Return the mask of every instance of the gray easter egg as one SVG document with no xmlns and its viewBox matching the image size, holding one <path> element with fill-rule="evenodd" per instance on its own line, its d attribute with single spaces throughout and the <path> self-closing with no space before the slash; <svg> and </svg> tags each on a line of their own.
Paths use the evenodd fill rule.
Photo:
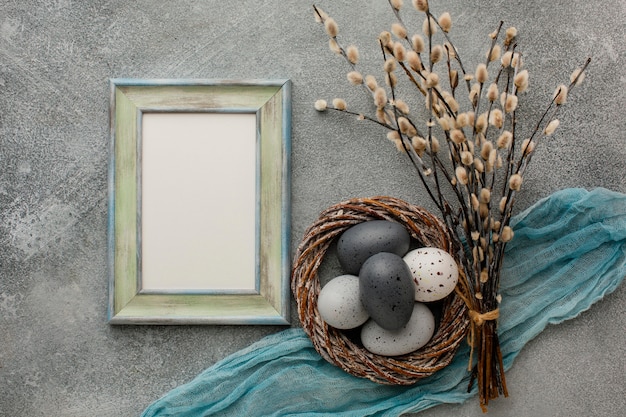
<svg viewBox="0 0 626 417">
<path fill-rule="evenodd" d="M 373 220 L 360 223 L 347 229 L 339 238 L 337 244 L 337 256 L 344 273 L 357 275 L 361 267 L 366 260 L 373 255 L 382 252 L 387 252 L 402 256 L 408 252 L 410 245 L 410 236 L 408 232 L 401 224 L 385 220 Z"/>
<path fill-rule="evenodd" d="M 361 302 L 372 319 L 381 327 L 388 330 L 394 330 L 403 327 L 410 319 L 414 303 L 414 285 L 410 269 L 401 257 L 393 253 L 381 252 L 370 257 L 364 262 L 359 274 L 359 285 Z"/>
</svg>

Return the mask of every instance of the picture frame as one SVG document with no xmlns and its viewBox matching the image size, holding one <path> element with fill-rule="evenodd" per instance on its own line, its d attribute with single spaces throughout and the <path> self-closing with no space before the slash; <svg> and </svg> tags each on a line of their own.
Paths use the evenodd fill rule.
<svg viewBox="0 0 626 417">
<path fill-rule="evenodd" d="M 171 80 L 111 79 L 108 236 L 109 288 L 108 323 L 113 324 L 220 324 L 289 325 L 290 224 L 291 82 L 287 80 Z"/>
</svg>

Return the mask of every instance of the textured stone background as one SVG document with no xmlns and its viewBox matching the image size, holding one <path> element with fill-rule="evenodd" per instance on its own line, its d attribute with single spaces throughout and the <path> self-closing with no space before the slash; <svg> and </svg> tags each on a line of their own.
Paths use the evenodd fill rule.
<svg viewBox="0 0 626 417">
<path fill-rule="evenodd" d="M 138 1 L 0 0 L 0 416 L 136 416 L 152 401 L 224 357 L 281 328 L 253 326 L 110 327 L 106 322 L 107 285 L 106 240 L 109 78 L 290 78 L 293 83 L 293 247 L 320 210 L 348 197 L 388 194 L 429 206 L 406 161 L 392 149 L 375 127 L 346 118 L 317 114 L 311 107 L 316 98 L 353 97 L 353 91 L 344 81 L 346 66 L 326 49 L 326 37 L 313 20 L 310 2 L 269 0 L 232 2 L 179 0 L 167 2 Z M 622 0 L 432 1 L 435 14 L 449 9 L 455 21 L 453 37 L 472 68 L 487 48 L 487 36 L 501 19 L 518 27 L 526 65 L 532 72 L 526 112 L 538 113 L 555 86 L 588 56 L 594 58 L 585 84 L 572 97 L 558 134 L 538 150 L 517 207 L 521 209 L 563 187 L 604 187 L 626 193 L 625 136 L 626 3 Z M 626 288 L 622 287 L 576 319 L 546 330 L 526 347 L 508 375 L 511 397 L 493 402 L 491 416 L 626 416 L 625 372 L 626 368 Z M 320 5 L 337 17 L 346 42 L 360 45 L 365 66 L 380 64 L 374 38 L 394 20 L 385 1 L 358 2 L 322 1 Z M 423 416 L 481 416 L 475 401 L 463 405 L 443 406 L 424 412 Z"/>
</svg>

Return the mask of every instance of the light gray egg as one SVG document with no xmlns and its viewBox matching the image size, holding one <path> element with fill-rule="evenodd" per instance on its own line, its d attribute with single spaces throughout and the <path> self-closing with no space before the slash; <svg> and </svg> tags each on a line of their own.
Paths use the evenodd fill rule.
<svg viewBox="0 0 626 417">
<path fill-rule="evenodd" d="M 350 329 L 358 327 L 367 321 L 369 315 L 365 309 L 360 299 L 359 278 L 353 275 L 341 275 L 330 280 L 320 291 L 317 302 L 317 307 L 321 317 L 327 324 L 338 329 Z"/>
<path fill-rule="evenodd" d="M 421 303 L 414 303 L 412 314 L 410 320 L 401 328 L 397 330 L 388 330 L 381 327 L 374 321 L 370 320 L 365 324 L 361 330 L 361 341 L 365 349 L 375 354 L 386 356 L 397 356 L 407 354 L 415 351 L 427 344 L 433 336 L 435 328 L 435 320 L 433 314 L 427 306 Z"/>
</svg>

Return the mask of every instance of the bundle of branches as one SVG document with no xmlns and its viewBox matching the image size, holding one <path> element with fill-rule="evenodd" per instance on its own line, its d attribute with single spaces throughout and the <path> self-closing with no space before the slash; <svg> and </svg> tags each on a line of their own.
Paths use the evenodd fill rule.
<svg viewBox="0 0 626 417">
<path fill-rule="evenodd" d="M 422 185 L 440 212 L 455 241 L 464 277 L 456 289 L 467 305 L 472 324 L 468 336 L 471 352 L 468 369 L 471 373 L 471 384 L 478 382 L 480 404 L 485 412 L 490 399 L 508 395 L 498 338 L 497 321 L 501 297 L 499 293 L 500 273 L 506 244 L 514 237 L 510 222 L 514 202 L 538 143 L 555 132 L 559 124 L 558 114 L 572 89 L 582 81 L 589 60 L 571 74 L 569 83 L 558 85 L 545 110 L 532 125 L 531 134 L 521 140 L 519 132 L 518 101 L 529 86 L 529 73 L 522 65 L 522 55 L 517 46 L 517 31 L 513 26 L 503 30 L 503 21 L 490 35 L 490 45 L 484 57 L 472 72 L 467 69 L 449 35 L 452 24 L 451 15 L 446 12 L 437 17 L 432 13 L 427 0 L 413 0 L 412 4 L 421 23 L 421 33 L 411 34 L 405 20 L 402 0 L 388 0 L 396 21 L 378 37 L 383 65 L 384 83 L 379 83 L 376 77 L 359 70 L 359 50 L 356 45 L 343 45 L 340 41 L 338 25 L 334 19 L 314 5 L 316 20 L 324 25 L 331 50 L 345 59 L 348 65 L 347 80 L 363 90 L 372 106 L 370 113 L 355 111 L 341 98 L 316 101 L 315 108 L 319 111 L 331 110 L 353 115 L 384 128 L 387 138 L 409 158 Z M 415 92 L 424 96 L 426 112 L 411 112 L 398 87 L 398 75 L 405 76 Z"/>
</svg>

